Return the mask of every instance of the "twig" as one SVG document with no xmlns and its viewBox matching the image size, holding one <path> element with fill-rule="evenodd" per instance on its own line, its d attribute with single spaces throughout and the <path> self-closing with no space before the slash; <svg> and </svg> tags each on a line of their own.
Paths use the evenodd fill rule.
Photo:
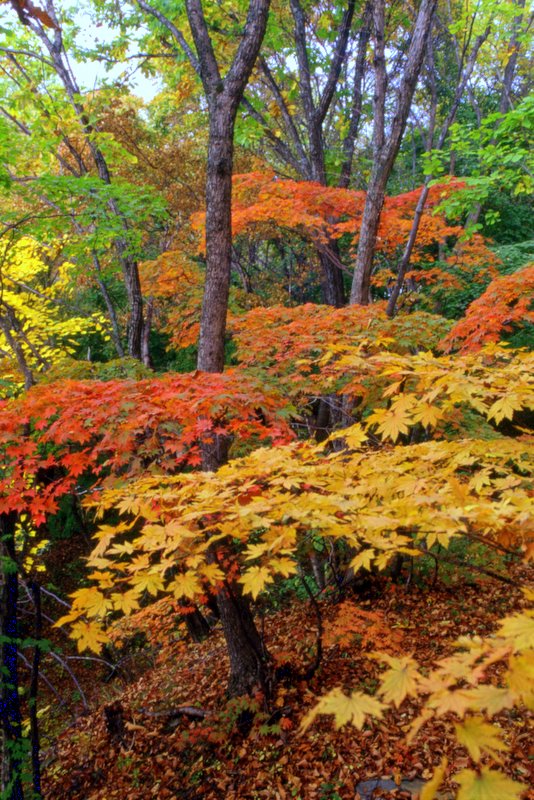
<svg viewBox="0 0 534 800">
<path fill-rule="evenodd" d="M 317 624 L 316 650 L 314 660 L 303 676 L 304 680 L 309 681 L 314 675 L 319 667 L 322 660 L 323 648 L 322 649 L 323 624 L 321 611 L 318 603 L 303 574 L 300 574 L 299 576 L 316 614 Z"/>
<path fill-rule="evenodd" d="M 192 718 L 203 719 L 210 716 L 211 712 L 210 711 L 192 706 L 181 706 L 176 708 L 160 711 L 150 711 L 143 708 L 139 709 L 139 713 L 145 716 L 156 718 L 168 718 L 170 719 L 174 717 L 187 716 Z"/>
</svg>

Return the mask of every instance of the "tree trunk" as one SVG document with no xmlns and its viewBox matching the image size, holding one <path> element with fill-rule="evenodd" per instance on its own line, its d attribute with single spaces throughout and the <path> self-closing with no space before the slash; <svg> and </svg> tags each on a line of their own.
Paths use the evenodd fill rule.
<svg viewBox="0 0 534 800">
<path fill-rule="evenodd" d="M 256 688 L 262 689 L 266 697 L 270 695 L 268 681 L 268 655 L 263 645 L 248 602 L 241 594 L 237 584 L 227 585 L 217 594 L 217 604 L 224 633 L 230 661 L 230 674 L 227 689 L 229 696 L 237 696 L 250 693 Z"/>
<path fill-rule="evenodd" d="M 385 189 L 389 175 L 380 165 L 373 172 L 366 199 L 359 237 L 357 260 L 354 274 L 350 300 L 350 304 L 367 305 L 371 300 L 371 282 L 373 262 L 378 229 L 385 197 Z"/>
<path fill-rule="evenodd" d="M 367 305 L 370 301 L 370 288 L 376 240 L 387 184 L 401 143 L 423 59 L 432 23 L 436 0 L 422 0 L 413 29 L 405 65 L 399 86 L 391 127 L 386 138 L 385 123 L 388 78 L 386 68 L 386 47 L 384 38 L 385 20 L 385 0 L 376 0 L 373 10 L 373 18 L 375 41 L 375 88 L 373 129 L 374 145 L 373 166 L 369 183 L 360 231 L 357 255 L 350 300 L 352 304 Z"/>
<path fill-rule="evenodd" d="M 231 270 L 232 241 L 231 226 L 231 209 L 234 115 L 222 101 L 211 113 L 209 136 L 206 191 L 206 273 L 201 316 L 199 346 L 197 366 L 199 370 L 209 372 L 222 372 L 224 367 L 224 345 Z"/>
<path fill-rule="evenodd" d="M 318 253 L 322 271 L 322 291 L 324 302 L 329 305 L 339 308 L 343 307 L 346 302 L 345 291 L 342 271 L 336 262 L 340 260 L 339 255 L 339 248 L 336 240 L 329 240 L 327 246 L 318 246 Z"/>
<path fill-rule="evenodd" d="M 250 0 L 245 28 L 236 54 L 223 80 L 220 73 L 200 0 L 186 0 L 186 9 L 197 55 L 196 59 L 185 46 L 179 31 L 172 31 L 177 43 L 184 49 L 194 68 L 200 76 L 205 90 L 209 109 L 209 132 L 206 187 L 206 273 L 201 318 L 197 366 L 200 371 L 215 373 L 222 372 L 224 367 L 224 350 L 232 255 L 231 205 L 234 125 L 236 114 L 265 33 L 270 0 Z M 249 607 L 236 583 L 220 591 L 216 599 L 230 660 L 231 670 L 228 689 L 231 696 L 246 693 L 258 684 L 267 688 L 267 654 L 264 650 Z M 203 469 L 215 469 L 226 456 L 225 447 L 220 454 L 215 451 L 222 443 L 217 441 L 202 448 Z M 141 0 L 141 7 L 154 13 L 145 2 Z"/>
<path fill-rule="evenodd" d="M 23 800 L 24 796 L 21 779 L 23 746 L 21 726 L 22 721 L 19 694 L 18 665 L 18 650 L 16 642 L 18 634 L 17 608 L 18 602 L 18 576 L 15 558 L 15 545 L 14 538 L 16 522 L 16 513 L 0 514 L 0 552 L 2 572 L 1 617 L 2 649 L 2 709 L 3 757 L 5 768 L 3 791 L 7 800 Z"/>
</svg>

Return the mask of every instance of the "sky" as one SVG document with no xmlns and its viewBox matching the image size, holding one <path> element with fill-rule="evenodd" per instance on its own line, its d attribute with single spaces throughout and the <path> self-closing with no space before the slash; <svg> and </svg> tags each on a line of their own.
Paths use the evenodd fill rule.
<svg viewBox="0 0 534 800">
<path fill-rule="evenodd" d="M 98 86 L 103 80 L 112 81 L 119 78 L 123 79 L 125 71 L 132 76 L 129 82 L 133 93 L 147 101 L 151 100 L 161 89 L 160 81 L 143 75 L 136 60 L 132 60 L 124 64 L 118 64 L 110 68 L 102 62 L 96 61 L 73 61 L 72 66 L 81 89 L 91 90 Z M 103 25 L 96 25 L 87 11 L 78 10 L 74 18 L 74 22 L 79 28 L 79 33 L 76 38 L 79 47 L 91 48 L 97 43 L 110 43 L 118 32 Z M 133 55 L 137 50 L 137 44 L 133 42 L 130 49 L 130 54 Z"/>
</svg>

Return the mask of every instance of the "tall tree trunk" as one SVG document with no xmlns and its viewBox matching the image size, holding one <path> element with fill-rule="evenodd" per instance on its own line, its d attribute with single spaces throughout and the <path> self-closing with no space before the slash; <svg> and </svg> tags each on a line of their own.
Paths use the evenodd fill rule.
<svg viewBox="0 0 534 800">
<path fill-rule="evenodd" d="M 41 782 L 40 743 L 38 709 L 37 704 L 41 653 L 42 625 L 41 586 L 36 581 L 31 581 L 28 587 L 33 600 L 35 616 L 35 641 L 29 693 L 29 706 L 32 774 L 33 794 L 32 800 L 38 800 L 42 799 Z"/>
<path fill-rule="evenodd" d="M 458 78 L 452 105 L 441 127 L 436 146 L 438 150 L 443 148 L 450 128 L 455 119 L 458 108 L 475 66 L 480 49 L 489 36 L 491 28 L 489 24 L 483 32 L 476 39 L 468 58 L 467 54 L 470 38 L 465 43 L 463 52 L 460 59 Z M 429 193 L 432 176 L 428 175 L 425 179 L 416 207 L 409 235 L 398 269 L 398 276 L 387 304 L 387 316 L 394 317 L 396 305 L 402 289 L 406 273 L 408 271 L 421 220 Z M 429 43 L 429 67 L 432 85 L 432 104 L 426 149 L 429 153 L 434 145 L 434 135 L 437 107 L 437 90 L 435 84 L 433 48 Z"/>
<path fill-rule="evenodd" d="M 2 788 L 6 793 L 7 800 L 23 800 L 24 796 L 21 779 L 23 746 L 21 726 L 22 720 L 19 695 L 18 662 L 18 650 L 17 646 L 18 628 L 17 610 L 18 602 L 18 575 L 15 557 L 15 537 L 16 516 L 14 512 L 0 514 L 0 565 L 2 569 L 2 583 L 0 612 L 2 640 L 1 651 L 2 690 L 1 695 L 2 726 L 5 770 L 4 780 L 5 784 Z"/>
<path fill-rule="evenodd" d="M 385 30 L 385 0 L 375 0 L 373 11 L 373 21 L 375 41 L 375 56 L 374 60 L 375 78 L 374 116 L 373 128 L 374 144 L 373 166 L 369 182 L 360 231 L 357 255 L 350 300 L 352 304 L 367 305 L 370 301 L 370 287 L 377 234 L 387 185 L 402 139 L 423 60 L 437 0 L 422 0 L 413 29 L 405 65 L 399 86 L 391 127 L 386 138 L 385 123 L 387 84 Z"/>
<path fill-rule="evenodd" d="M 209 111 L 209 132 L 206 187 L 206 273 L 201 318 L 197 366 L 200 371 L 218 373 L 224 370 L 224 350 L 232 256 L 231 208 L 234 127 L 236 114 L 265 33 L 270 0 L 250 0 L 246 23 L 237 52 L 225 77 L 221 77 L 200 0 L 186 0 L 186 9 L 196 51 L 196 57 L 185 47 L 180 33 L 161 19 L 162 15 L 140 0 L 140 5 L 166 24 L 200 76 L 206 93 Z M 267 654 L 263 649 L 248 603 L 242 595 L 239 583 L 225 585 L 216 598 L 230 660 L 229 694 L 235 695 L 249 692 L 254 685 L 268 686 Z M 215 469 L 226 455 L 226 447 L 222 448 L 224 454 L 215 452 L 221 443 L 217 441 L 203 448 L 203 469 Z"/>
<path fill-rule="evenodd" d="M 344 306 L 346 302 L 345 289 L 343 279 L 343 273 L 339 265 L 340 261 L 340 257 L 338 244 L 336 240 L 330 239 L 327 244 L 318 246 L 318 252 L 322 273 L 322 291 L 324 302 L 329 305 L 339 308 Z"/>
<path fill-rule="evenodd" d="M 390 171 L 378 164 L 372 173 L 366 198 L 360 231 L 356 265 L 354 273 L 350 299 L 350 304 L 367 305 L 371 300 L 371 283 L 373 262 L 378 229 L 385 197 L 385 191 Z"/>
<path fill-rule="evenodd" d="M 199 345 L 197 366 L 199 370 L 210 372 L 222 372 L 224 368 L 224 345 L 231 270 L 232 243 L 231 228 L 231 209 L 234 115 L 226 104 L 215 105 L 210 116 L 206 192 L 206 274 L 201 316 Z"/>
</svg>

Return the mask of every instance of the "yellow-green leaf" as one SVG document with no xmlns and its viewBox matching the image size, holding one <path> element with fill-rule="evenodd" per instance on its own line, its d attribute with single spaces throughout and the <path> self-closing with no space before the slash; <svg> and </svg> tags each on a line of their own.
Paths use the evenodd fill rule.
<svg viewBox="0 0 534 800">
<path fill-rule="evenodd" d="M 432 777 L 428 783 L 423 788 L 420 796 L 420 800 L 434 800 L 438 790 L 443 780 L 448 764 L 448 758 L 443 757 L 440 765 L 436 768 Z"/>
<path fill-rule="evenodd" d="M 417 695 L 417 688 L 420 675 L 418 671 L 416 662 L 408 656 L 399 658 L 393 657 L 386 654 L 381 654 L 374 656 L 388 663 L 390 667 L 381 677 L 381 687 L 379 692 L 387 704 L 393 703 L 398 707 L 408 695 L 413 696 Z"/>
<path fill-rule="evenodd" d="M 534 612 L 525 612 L 523 613 L 514 615 L 504 619 L 498 632 L 499 635 L 512 640 L 512 644 L 514 651 L 518 651 L 531 648 L 534 648 Z"/>
<path fill-rule="evenodd" d="M 454 776 L 455 781 L 460 787 L 456 800 L 517 800 L 526 787 L 522 784 L 512 780 L 502 773 L 482 767 L 480 773 L 470 770 L 463 770 Z"/>
<path fill-rule="evenodd" d="M 363 727 L 367 714 L 381 719 L 384 705 L 381 701 L 366 694 L 357 691 L 348 696 L 344 694 L 341 688 L 337 687 L 321 698 L 314 708 L 309 711 L 302 720 L 301 729 L 304 733 L 318 715 L 333 715 L 336 729 L 346 724 L 350 723 L 359 729 Z"/>
<path fill-rule="evenodd" d="M 481 717 L 475 716 L 466 719 L 463 723 L 455 723 L 456 736 L 459 743 L 467 749 L 472 759 L 477 762 L 480 760 L 482 752 L 486 752 L 495 757 L 497 751 L 503 751 L 508 749 L 507 745 L 503 743 L 498 734 L 497 729 L 494 725 L 488 723 Z"/>
<path fill-rule="evenodd" d="M 252 595 L 255 600 L 258 595 L 264 588 L 266 584 L 273 581 L 273 577 L 270 572 L 266 567 L 254 566 L 247 570 L 239 580 L 244 585 L 244 591 Z"/>
</svg>

